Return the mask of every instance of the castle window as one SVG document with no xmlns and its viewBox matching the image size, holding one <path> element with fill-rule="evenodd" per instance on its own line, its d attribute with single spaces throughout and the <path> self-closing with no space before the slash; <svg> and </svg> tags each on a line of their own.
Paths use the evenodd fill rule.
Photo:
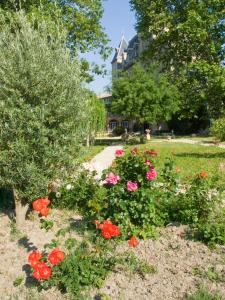
<svg viewBox="0 0 225 300">
<path fill-rule="evenodd" d="M 118 127 L 118 122 L 115 120 L 113 120 L 109 122 L 109 128 L 112 130 L 117 127 Z"/>
<path fill-rule="evenodd" d="M 121 122 L 121 126 L 125 128 L 129 128 L 129 121 L 125 120 Z"/>
</svg>

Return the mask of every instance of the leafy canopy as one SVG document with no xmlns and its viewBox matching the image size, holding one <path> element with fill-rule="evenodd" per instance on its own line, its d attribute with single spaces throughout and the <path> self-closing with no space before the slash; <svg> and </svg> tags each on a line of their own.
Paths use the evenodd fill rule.
<svg viewBox="0 0 225 300">
<path fill-rule="evenodd" d="M 68 33 L 67 38 L 69 47 L 74 50 L 76 48 L 82 52 L 86 52 L 95 49 L 100 49 L 101 54 L 106 56 L 109 52 L 109 48 L 107 48 L 108 39 L 100 22 L 103 14 L 102 0 L 27 0 L 2 0 L 0 4 L 0 8 L 11 11 L 16 11 L 23 9 L 29 15 L 35 14 L 39 19 L 43 16 L 52 18 L 56 23 L 61 21 Z"/>
<path fill-rule="evenodd" d="M 137 20 L 137 28 L 144 38 L 149 40 L 149 46 L 145 54 L 145 59 L 155 59 L 159 61 L 163 69 L 169 71 L 173 79 L 179 87 L 182 95 L 182 109 L 180 112 L 181 117 L 190 118 L 199 117 L 199 111 L 203 112 L 202 118 L 219 117 L 220 108 L 224 108 L 224 96 L 225 76 L 222 64 L 225 58 L 225 22 L 224 18 L 225 14 L 225 8 L 224 1 L 218 0 L 211 0 L 207 1 L 203 0 L 179 0 L 175 1 L 167 0 L 130 0 L 132 7 L 136 12 Z"/>
<path fill-rule="evenodd" d="M 179 0 L 173 1 L 169 0 L 130 0 L 132 7 L 136 12 L 137 20 L 137 28 L 145 37 L 150 39 L 149 51 L 146 55 L 157 59 L 162 62 L 164 67 L 170 69 L 171 66 L 177 70 L 193 61 L 203 60 L 209 62 L 220 63 L 225 57 L 225 49 L 223 45 L 225 42 L 225 20 L 224 22 L 225 8 L 224 1 L 218 0 L 211 0 L 207 1 L 203 0 Z"/>
<path fill-rule="evenodd" d="M 134 118 L 142 123 L 146 122 L 151 123 L 170 119 L 171 115 L 178 110 L 179 94 L 175 86 L 170 83 L 166 75 L 159 72 L 157 66 L 151 64 L 146 71 L 141 65 L 138 64 L 133 66 L 130 70 L 121 74 L 121 76 L 113 79 L 112 91 L 113 97 L 112 112 L 124 115 L 130 118 Z"/>
</svg>

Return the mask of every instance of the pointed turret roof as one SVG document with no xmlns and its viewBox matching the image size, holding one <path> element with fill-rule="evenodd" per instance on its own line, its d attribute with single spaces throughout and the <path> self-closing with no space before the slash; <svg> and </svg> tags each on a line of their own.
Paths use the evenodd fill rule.
<svg viewBox="0 0 225 300">
<path fill-rule="evenodd" d="M 124 52 L 127 48 L 128 47 L 128 43 L 125 38 L 124 35 L 122 35 L 121 40 L 119 44 L 118 48 L 116 48 L 116 52 L 113 58 L 112 63 L 118 60 L 119 58 L 120 60 Z"/>
</svg>

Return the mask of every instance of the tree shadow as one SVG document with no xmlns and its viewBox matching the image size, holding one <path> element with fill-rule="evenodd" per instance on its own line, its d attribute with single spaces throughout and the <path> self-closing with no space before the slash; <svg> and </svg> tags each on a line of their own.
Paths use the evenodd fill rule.
<svg viewBox="0 0 225 300">
<path fill-rule="evenodd" d="M 8 216 L 10 220 L 13 220 L 15 217 L 15 203 L 13 195 L 12 190 L 2 187 L 0 187 L 0 214 L 3 214 Z"/>
<path fill-rule="evenodd" d="M 35 251 L 39 249 L 31 242 L 30 242 L 29 238 L 25 237 L 23 237 L 18 240 L 18 245 L 23 247 L 27 249 L 28 252 L 33 251 Z"/>
<path fill-rule="evenodd" d="M 212 153 L 198 153 L 192 152 L 188 153 L 184 152 L 185 153 L 178 153 L 174 154 L 174 156 L 179 157 L 196 158 L 205 158 L 209 159 L 218 158 L 224 158 L 225 160 L 225 150 L 224 152 Z"/>
<path fill-rule="evenodd" d="M 82 219 L 78 219 L 72 218 L 69 219 L 69 229 L 77 232 L 78 234 L 83 235 L 88 231 L 90 232 L 91 231 L 94 229 L 93 225 L 90 219 L 88 218 L 82 217 Z"/>
<path fill-rule="evenodd" d="M 37 287 L 39 286 L 39 284 L 37 280 L 32 276 L 32 269 L 30 265 L 28 264 L 24 264 L 22 268 L 22 271 L 25 272 L 26 276 L 24 285 L 28 288 Z M 23 237 L 18 240 L 18 245 L 23 247 L 27 249 L 27 252 L 35 251 L 39 249 L 31 242 L 30 242 L 29 238 L 25 237 Z"/>
<path fill-rule="evenodd" d="M 24 266 L 23 264 L 22 271 L 25 272 L 26 276 L 25 283 L 24 282 L 25 287 L 30 288 L 34 287 L 38 287 L 39 286 L 39 282 L 32 276 L 32 269 L 30 265 L 29 264 L 25 264 Z"/>
</svg>

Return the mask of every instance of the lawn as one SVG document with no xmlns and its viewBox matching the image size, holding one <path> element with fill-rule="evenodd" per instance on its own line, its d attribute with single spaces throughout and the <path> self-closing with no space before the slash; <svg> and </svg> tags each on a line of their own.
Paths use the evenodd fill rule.
<svg viewBox="0 0 225 300">
<path fill-rule="evenodd" d="M 106 147 L 102 145 L 92 145 L 94 146 L 86 147 L 87 146 L 83 147 L 80 151 L 80 154 L 77 160 L 80 163 L 84 162 L 89 161 L 96 155 L 100 152 Z"/>
<path fill-rule="evenodd" d="M 225 178 L 225 150 L 212 146 L 208 147 L 199 145 L 186 144 L 182 143 L 156 142 L 153 141 L 146 144 L 138 146 L 139 150 L 150 149 L 155 149 L 158 153 L 158 157 L 156 167 L 158 170 L 162 170 L 165 159 L 169 157 L 173 159 L 177 167 L 181 168 L 181 176 L 183 177 L 190 178 L 204 169 L 210 176 L 217 174 L 219 174 L 220 178 L 223 179 Z M 224 163 L 224 172 L 220 170 Z M 132 148 L 131 146 L 127 148 Z"/>
</svg>

